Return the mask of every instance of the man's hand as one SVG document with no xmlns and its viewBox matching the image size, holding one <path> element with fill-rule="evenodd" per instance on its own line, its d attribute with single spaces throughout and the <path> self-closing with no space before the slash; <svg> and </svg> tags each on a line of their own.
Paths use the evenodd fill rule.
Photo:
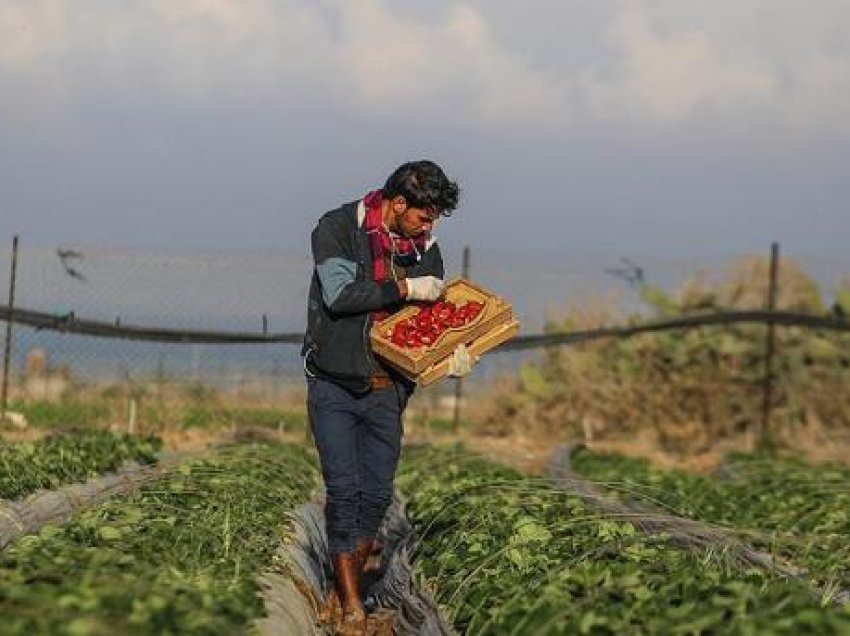
<svg viewBox="0 0 850 636">
<path fill-rule="evenodd" d="M 431 276 L 422 276 L 424 277 L 409 278 L 405 280 L 407 288 L 407 300 L 434 301 L 440 297 L 445 288 L 445 282 L 441 279 Z"/>
<path fill-rule="evenodd" d="M 454 351 L 449 361 L 449 377 L 462 377 L 468 375 L 479 358 L 477 356 L 473 357 L 469 352 L 465 345 L 461 343 Z"/>
</svg>

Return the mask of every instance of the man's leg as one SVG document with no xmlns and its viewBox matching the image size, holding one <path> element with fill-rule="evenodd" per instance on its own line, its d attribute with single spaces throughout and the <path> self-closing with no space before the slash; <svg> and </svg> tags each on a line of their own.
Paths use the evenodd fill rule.
<svg viewBox="0 0 850 636">
<path fill-rule="evenodd" d="M 325 515 L 329 549 L 335 570 L 335 587 L 343 608 L 345 622 L 360 623 L 366 619 L 359 593 L 359 568 L 355 550 L 357 537 L 360 494 L 357 431 L 359 424 L 357 399 L 343 389 L 328 381 L 312 379 L 308 382 L 308 404 L 315 442 L 318 449 L 326 493 Z"/>
<path fill-rule="evenodd" d="M 333 554 L 353 550 L 357 535 L 357 520 L 361 486 L 358 468 L 357 447 L 357 430 L 359 422 L 356 399 L 343 389 L 328 381 L 317 379 L 308 383 L 308 405 L 315 443 L 318 450 L 326 493 L 326 519 L 329 550 Z"/>
<path fill-rule="evenodd" d="M 361 498 L 359 539 L 371 542 L 375 537 L 386 513 L 392 501 L 394 478 L 400 454 L 402 433 L 401 416 L 407 397 L 402 387 L 391 387 L 370 393 L 368 407 L 363 414 L 364 420 L 361 432 L 361 446 L 359 459 L 360 471 Z"/>
</svg>

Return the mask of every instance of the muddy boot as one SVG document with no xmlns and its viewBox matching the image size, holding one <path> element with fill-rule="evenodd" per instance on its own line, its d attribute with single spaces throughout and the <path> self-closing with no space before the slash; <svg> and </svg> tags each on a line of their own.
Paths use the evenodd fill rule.
<svg viewBox="0 0 850 636">
<path fill-rule="evenodd" d="M 329 593 L 324 603 L 321 607 L 318 616 L 319 623 L 325 625 L 332 625 L 338 623 L 342 617 L 342 608 L 340 603 L 339 596 L 335 588 L 332 588 Z"/>
<path fill-rule="evenodd" d="M 360 597 L 359 572 L 360 568 L 356 550 L 332 555 L 332 559 L 335 573 L 335 586 L 342 609 L 342 617 L 337 626 L 338 633 L 344 636 L 358 636 L 366 634 L 366 616 Z"/>
<path fill-rule="evenodd" d="M 355 551 L 358 564 L 358 572 L 362 575 L 369 560 L 372 548 L 373 540 L 368 538 L 361 538 L 357 540 Z"/>
<path fill-rule="evenodd" d="M 384 544 L 376 539 L 363 538 L 358 539 L 355 551 L 357 555 L 361 575 L 376 572 L 380 569 L 380 564 L 381 554 Z"/>
</svg>

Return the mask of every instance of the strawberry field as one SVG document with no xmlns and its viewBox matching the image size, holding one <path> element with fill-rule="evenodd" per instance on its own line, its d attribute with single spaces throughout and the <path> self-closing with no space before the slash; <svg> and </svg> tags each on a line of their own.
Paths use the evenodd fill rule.
<svg viewBox="0 0 850 636">
<path fill-rule="evenodd" d="M 790 578 L 769 569 L 743 565 L 722 548 L 675 546 L 668 535 L 641 532 L 636 515 L 607 515 L 578 495 L 554 488 L 548 481 L 530 478 L 462 451 L 428 450 L 410 455 L 400 481 L 408 498 L 409 515 L 420 536 L 414 561 L 421 585 L 432 590 L 458 630 L 467 634 L 514 633 L 675 634 L 850 633 L 850 605 L 837 606 L 822 597 L 804 577 Z M 839 553 L 832 558 L 836 566 L 847 560 Z M 823 523 L 832 523 L 829 512 L 824 510 Z M 616 472 L 615 462 L 607 468 Z"/>
<path fill-rule="evenodd" d="M 124 462 L 153 463 L 161 444 L 156 437 L 135 437 L 94 430 L 76 435 L 49 437 L 37 442 L 24 442 L 11 445 L 0 444 L 0 499 L 16 499 L 32 493 L 39 489 L 48 489 L 82 480 L 88 477 L 114 470 Z"/>
<path fill-rule="evenodd" d="M 848 571 L 848 498 L 850 470 L 836 466 L 815 468 L 791 459 L 730 456 L 713 476 L 660 470 L 641 460 L 580 450 L 569 455 L 573 483 L 526 475 L 457 447 L 423 447 L 406 450 L 397 481 L 412 529 L 410 558 L 415 588 L 425 592 L 442 612 L 442 620 L 461 634 L 849 634 Z M 312 451 L 295 444 L 247 442 L 225 444 L 174 459 L 151 480 L 17 537 L 0 551 L 0 611 L 4 634 L 228 634 L 253 632 L 269 611 L 259 580 L 274 567 L 277 552 L 295 536 L 291 513 L 313 497 L 320 480 Z M 163 461 L 158 439 L 91 432 L 0 446 L 0 486 L 5 502 L 26 502 L 41 489 L 61 490 L 73 483 L 100 478 L 128 463 L 156 466 Z M 311 597 L 302 584 L 291 587 L 287 594 Z M 321 574 L 321 545 L 307 549 L 315 557 Z M 769 557 L 762 561 L 741 557 L 750 553 Z M 663 529 L 646 522 L 664 517 Z M 693 533 L 694 524 L 704 524 L 705 534 Z M 277 569 L 285 577 L 298 575 L 287 568 Z"/>
<path fill-rule="evenodd" d="M 850 470 L 835 465 L 814 469 L 794 459 L 755 458 L 741 455 L 728 457 L 722 467 L 712 477 L 679 471 L 653 469 L 646 460 L 613 455 L 579 452 L 573 458 L 573 467 L 583 475 L 602 482 L 615 496 L 662 508 L 690 518 L 702 520 L 733 529 L 750 542 L 768 550 L 779 559 L 804 567 L 808 579 L 820 587 L 828 597 L 850 591 Z"/>
<path fill-rule="evenodd" d="M 87 509 L 65 524 L 43 526 L 38 533 L 22 537 L 0 553 L 0 608 L 4 634 L 233 633 L 245 629 L 249 621 L 264 613 L 255 577 L 269 565 L 273 551 L 288 534 L 287 512 L 307 498 L 314 485 L 315 468 L 302 448 L 277 444 L 239 444 L 184 460 L 160 479 L 138 491 Z M 128 440 L 85 437 L 63 441 L 61 447 L 70 452 L 68 467 L 89 463 L 78 474 L 108 468 L 107 456 L 118 462 L 124 445 L 134 447 Z M 54 458 L 33 472 L 44 483 L 53 484 L 70 477 L 61 458 L 49 454 L 57 449 L 57 441 L 34 446 Z M 6 458 L 28 453 L 32 448 L 12 446 L 2 449 Z M 143 450 L 150 451 L 151 441 L 142 441 Z M 53 466 L 54 482 L 45 477 Z"/>
</svg>

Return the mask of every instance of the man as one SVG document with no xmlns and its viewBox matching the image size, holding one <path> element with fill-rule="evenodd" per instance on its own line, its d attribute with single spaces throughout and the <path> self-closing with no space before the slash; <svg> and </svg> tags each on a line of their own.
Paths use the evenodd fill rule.
<svg viewBox="0 0 850 636">
<path fill-rule="evenodd" d="M 335 573 L 335 591 L 342 606 L 344 624 L 354 629 L 365 629 L 365 613 L 361 602 L 359 578 L 393 494 L 393 483 L 401 446 L 401 417 L 414 385 L 373 355 L 369 338 L 370 325 L 410 301 L 437 301 L 444 289 L 444 268 L 440 250 L 431 232 L 440 216 L 450 216 L 458 202 L 458 188 L 435 162 L 422 160 L 403 164 L 392 173 L 383 188 L 323 215 L 312 234 L 312 251 L 315 266 L 308 299 L 308 326 L 303 349 L 308 387 L 308 410 L 326 489 L 326 531 Z M 470 363 L 454 369 L 455 375 L 468 372 Z"/>
</svg>

